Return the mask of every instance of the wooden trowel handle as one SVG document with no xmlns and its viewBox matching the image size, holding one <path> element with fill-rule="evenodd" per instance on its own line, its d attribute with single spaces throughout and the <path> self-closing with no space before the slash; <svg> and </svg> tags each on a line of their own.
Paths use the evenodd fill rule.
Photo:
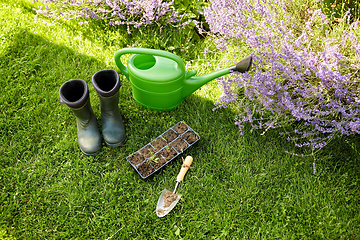
<svg viewBox="0 0 360 240">
<path fill-rule="evenodd" d="M 186 173 L 190 167 L 193 161 L 193 158 L 191 156 L 187 156 L 185 159 L 181 169 L 177 177 L 177 182 L 178 182 L 182 181 Z"/>
</svg>

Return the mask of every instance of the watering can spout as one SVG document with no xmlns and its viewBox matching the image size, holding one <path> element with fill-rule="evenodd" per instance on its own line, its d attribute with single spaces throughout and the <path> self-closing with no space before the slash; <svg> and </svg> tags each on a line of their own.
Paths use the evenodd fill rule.
<svg viewBox="0 0 360 240">
<path fill-rule="evenodd" d="M 198 72 L 195 70 L 193 70 L 186 73 L 185 78 L 185 82 L 183 90 L 183 96 L 184 98 L 188 96 L 189 95 L 208 82 L 212 80 L 222 76 L 230 73 L 231 72 L 238 72 L 243 73 L 247 72 L 250 68 L 252 63 L 252 57 L 253 56 L 249 55 L 238 63 L 230 67 L 218 70 L 214 72 L 200 76 L 194 76 Z"/>
</svg>

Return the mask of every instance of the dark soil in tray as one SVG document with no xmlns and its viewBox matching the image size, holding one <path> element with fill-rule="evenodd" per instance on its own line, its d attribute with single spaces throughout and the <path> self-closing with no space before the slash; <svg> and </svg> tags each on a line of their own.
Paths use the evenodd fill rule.
<svg viewBox="0 0 360 240">
<path fill-rule="evenodd" d="M 160 153 L 156 154 L 156 162 L 153 162 L 152 164 L 155 169 L 157 169 L 164 165 L 167 161 L 167 160 L 162 157 Z"/>
<path fill-rule="evenodd" d="M 151 173 L 155 171 L 155 170 L 152 166 L 152 165 L 146 162 L 142 163 L 142 164 L 137 167 L 139 168 L 137 168 L 139 173 L 144 177 L 146 177 L 151 174 Z"/>
<path fill-rule="evenodd" d="M 201 137 L 189 126 L 184 122 L 180 121 L 166 131 L 137 151 L 126 158 L 129 162 L 135 169 L 143 179 L 148 178 L 163 167 L 168 164 L 172 161 L 180 154 L 181 154 L 191 146 L 195 144 Z"/>
<path fill-rule="evenodd" d="M 185 123 L 181 122 L 179 123 L 172 128 L 179 134 L 181 134 L 188 130 L 188 127 Z"/>
<path fill-rule="evenodd" d="M 197 140 L 198 138 L 196 134 L 195 136 L 195 133 L 191 131 L 187 132 L 181 137 L 184 139 L 190 144 L 191 144 Z"/>
<path fill-rule="evenodd" d="M 176 132 L 170 129 L 171 130 L 169 130 L 161 136 L 167 141 L 165 142 L 169 143 L 175 139 L 178 135 Z"/>
<path fill-rule="evenodd" d="M 176 150 L 176 151 L 180 153 L 181 152 L 188 147 L 188 144 L 182 139 L 179 138 L 177 139 L 173 142 L 170 145 L 174 147 Z"/>
<path fill-rule="evenodd" d="M 163 157 L 168 161 L 175 157 L 177 154 L 177 152 L 171 147 L 167 148 L 167 147 L 165 148 L 160 152 Z"/>
<path fill-rule="evenodd" d="M 145 159 L 140 153 L 136 152 L 136 153 L 132 155 L 127 159 L 134 165 L 136 165 L 144 161 Z"/>
<path fill-rule="evenodd" d="M 155 149 L 152 146 L 148 145 L 146 146 L 142 149 L 141 148 L 140 153 L 145 157 L 143 158 L 148 158 L 153 154 L 155 153 Z"/>
<path fill-rule="evenodd" d="M 151 142 L 151 145 L 156 149 L 154 150 L 158 151 L 163 148 L 163 147 L 167 145 L 166 141 L 163 138 L 159 137 L 158 138 Z"/>
</svg>

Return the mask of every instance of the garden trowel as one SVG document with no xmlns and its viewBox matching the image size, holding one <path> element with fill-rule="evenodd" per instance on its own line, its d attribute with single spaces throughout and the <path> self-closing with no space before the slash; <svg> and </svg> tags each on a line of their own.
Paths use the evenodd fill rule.
<svg viewBox="0 0 360 240">
<path fill-rule="evenodd" d="M 180 199 L 182 195 L 176 193 L 177 188 L 179 184 L 183 179 L 186 173 L 190 167 L 192 163 L 193 159 L 191 156 L 187 156 L 183 162 L 183 164 L 181 169 L 177 177 L 176 181 L 176 185 L 173 192 L 170 191 L 166 189 L 163 190 L 158 200 L 156 209 L 156 213 L 158 217 L 163 217 L 169 213 L 175 206 Z"/>
</svg>

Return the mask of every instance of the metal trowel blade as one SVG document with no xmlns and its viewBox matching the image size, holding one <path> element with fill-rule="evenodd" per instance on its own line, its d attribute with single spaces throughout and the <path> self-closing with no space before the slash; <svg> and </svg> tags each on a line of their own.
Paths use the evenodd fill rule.
<svg viewBox="0 0 360 240">
<path fill-rule="evenodd" d="M 176 200 L 173 201 L 170 205 L 171 206 L 165 207 L 164 198 L 165 197 L 163 197 L 166 192 L 170 190 L 164 189 L 161 194 L 158 200 L 156 209 L 156 213 L 158 217 L 163 217 L 169 213 L 175 206 L 178 202 L 182 196 L 183 195 L 178 194 Z"/>
</svg>

